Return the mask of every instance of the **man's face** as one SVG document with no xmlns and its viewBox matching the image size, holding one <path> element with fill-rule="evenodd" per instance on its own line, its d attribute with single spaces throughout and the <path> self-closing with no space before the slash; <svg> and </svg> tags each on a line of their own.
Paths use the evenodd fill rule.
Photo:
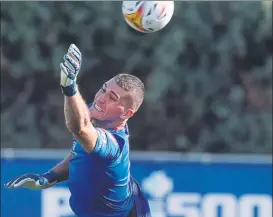
<svg viewBox="0 0 273 217">
<path fill-rule="evenodd" d="M 95 96 L 92 107 L 89 109 L 91 117 L 98 120 L 105 121 L 114 121 L 122 119 L 124 119 L 128 116 L 131 116 L 133 112 L 131 108 L 132 108 L 132 99 L 128 93 L 119 86 L 117 84 L 114 79 L 112 79 L 107 82 L 103 84 L 102 88 L 99 90 Z"/>
</svg>

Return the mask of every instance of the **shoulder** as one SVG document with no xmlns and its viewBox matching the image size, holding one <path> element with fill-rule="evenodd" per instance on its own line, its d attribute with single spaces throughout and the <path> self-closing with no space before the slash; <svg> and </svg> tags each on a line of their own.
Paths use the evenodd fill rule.
<svg viewBox="0 0 273 217">
<path fill-rule="evenodd" d="M 106 144 L 109 141 L 114 144 L 117 145 L 118 145 L 118 142 L 116 138 L 113 134 L 113 133 L 109 131 L 102 128 L 96 128 L 98 135 L 98 139 L 102 140 L 102 142 Z"/>
<path fill-rule="evenodd" d="M 118 130 L 110 129 L 109 131 L 111 134 L 116 140 L 119 144 L 121 144 L 128 143 L 129 141 L 129 136 L 126 129 Z"/>
</svg>

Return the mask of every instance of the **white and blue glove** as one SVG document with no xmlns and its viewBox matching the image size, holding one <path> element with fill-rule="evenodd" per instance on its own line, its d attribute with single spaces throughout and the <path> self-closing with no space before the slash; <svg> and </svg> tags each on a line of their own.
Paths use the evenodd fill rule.
<svg viewBox="0 0 273 217">
<path fill-rule="evenodd" d="M 82 55 L 79 49 L 73 44 L 71 44 L 69 48 L 67 53 L 64 55 L 63 59 L 64 61 L 60 64 L 61 74 L 61 80 L 60 82 L 62 91 L 64 95 L 68 96 L 72 96 L 77 93 L 77 86 L 76 82 L 78 74 L 80 70 L 82 62 Z"/>
<path fill-rule="evenodd" d="M 26 174 L 19 177 L 17 177 L 11 180 L 4 185 L 5 187 L 10 189 L 15 188 L 23 187 L 34 190 L 40 190 L 48 188 L 54 185 L 58 182 L 55 176 L 56 176 L 53 172 L 49 172 L 41 175 L 35 174 Z"/>
</svg>

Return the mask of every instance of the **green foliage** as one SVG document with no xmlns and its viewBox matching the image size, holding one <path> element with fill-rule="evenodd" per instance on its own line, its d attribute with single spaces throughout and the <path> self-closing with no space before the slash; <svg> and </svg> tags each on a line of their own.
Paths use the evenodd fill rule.
<svg viewBox="0 0 273 217">
<path fill-rule="evenodd" d="M 85 98 L 90 102 L 94 94 L 103 82 L 117 73 L 125 71 L 137 75 L 145 81 L 147 89 L 145 103 L 137 118 L 130 120 L 132 131 L 132 149 L 149 149 L 182 151 L 264 153 L 272 152 L 272 12 L 272 3 L 258 2 L 175 2 L 175 14 L 170 24 L 162 31 L 152 34 L 139 34 L 129 28 L 123 19 L 121 11 L 121 2 L 56 2 L 1 2 L 1 73 L 3 80 L 1 126 L 3 122 L 1 141 L 4 147 L 71 147 L 71 138 L 64 124 L 62 97 L 59 87 L 59 64 L 69 45 L 74 42 L 81 49 L 84 56 L 82 74 L 79 81 Z"/>
</svg>

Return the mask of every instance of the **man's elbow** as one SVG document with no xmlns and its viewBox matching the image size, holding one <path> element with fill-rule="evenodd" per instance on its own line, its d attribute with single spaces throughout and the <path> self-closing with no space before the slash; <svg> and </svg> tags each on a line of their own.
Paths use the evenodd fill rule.
<svg viewBox="0 0 273 217">
<path fill-rule="evenodd" d="M 67 128 L 70 133 L 78 135 L 76 134 L 79 134 L 80 130 L 80 128 L 75 125 L 74 125 L 67 123 L 66 124 Z"/>
</svg>

